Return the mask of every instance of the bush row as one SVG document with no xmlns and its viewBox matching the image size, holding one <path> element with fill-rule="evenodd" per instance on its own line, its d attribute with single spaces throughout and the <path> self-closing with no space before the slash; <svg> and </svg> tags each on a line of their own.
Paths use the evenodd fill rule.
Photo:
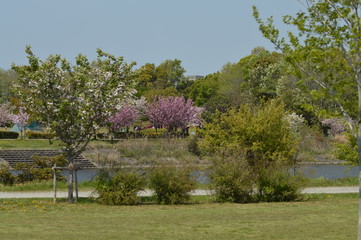
<svg viewBox="0 0 361 240">
<path fill-rule="evenodd" d="M 31 132 L 27 132 L 26 135 L 29 139 L 53 139 L 55 136 L 55 134 L 47 132 L 33 131 L 29 131 Z"/>
<path fill-rule="evenodd" d="M 53 133 L 36 131 L 29 131 L 31 132 L 27 132 L 26 135 L 29 139 L 53 139 L 55 135 Z M 16 139 L 19 137 L 19 133 L 18 132 L 8 131 L 0 131 L 0 139 Z"/>
<path fill-rule="evenodd" d="M 24 183 L 34 181 L 50 180 L 53 179 L 53 172 L 52 168 L 55 163 L 59 166 L 64 166 L 68 163 L 64 157 L 60 155 L 52 157 L 44 156 L 32 156 L 33 164 L 27 163 L 17 163 L 14 168 L 18 173 L 17 175 L 13 175 L 10 170 L 9 166 L 0 166 L 0 183 L 6 185 L 12 185 L 16 183 Z M 57 169 L 56 174 L 57 180 L 64 181 L 65 177 L 60 175 L 60 171 Z"/>
<path fill-rule="evenodd" d="M 0 131 L 0 139 L 17 139 L 19 137 L 19 133 L 18 132 L 6 131 Z"/>
<path fill-rule="evenodd" d="M 187 202 L 191 195 L 188 193 L 196 188 L 196 182 L 195 178 L 191 176 L 191 169 L 188 167 L 178 167 L 166 164 L 161 164 L 152 168 L 148 173 L 132 171 L 118 170 L 101 170 L 95 180 L 95 187 L 99 195 L 97 201 L 102 204 L 111 205 L 131 205 L 138 204 L 140 200 L 137 194 L 147 186 L 155 192 L 156 201 L 160 204 L 179 204 Z"/>
<path fill-rule="evenodd" d="M 301 193 L 302 185 L 305 183 L 302 177 L 294 176 L 290 175 L 287 170 L 280 168 L 269 168 L 261 173 L 256 174 L 250 167 L 243 162 L 235 159 L 215 163 L 210 170 L 211 188 L 215 191 L 214 196 L 217 202 L 230 202 L 239 203 L 262 202 L 272 202 L 293 201 L 301 199 Z M 195 170 L 188 167 L 179 167 L 165 164 L 161 164 L 151 169 L 148 173 L 122 170 L 112 174 L 108 171 L 103 170 L 96 180 L 96 189 L 99 194 L 98 201 L 103 204 L 114 205 L 119 205 L 138 204 L 140 200 L 137 193 L 147 187 L 155 191 L 156 201 L 160 204 L 179 204 L 186 203 L 190 197 L 189 193 L 196 188 L 196 182 L 194 174 Z"/>
<path fill-rule="evenodd" d="M 138 138 L 170 138 L 168 137 L 175 138 L 181 138 L 186 137 L 189 135 L 187 134 L 182 132 L 170 133 L 166 130 L 164 129 L 157 129 L 159 130 L 151 129 L 147 129 L 145 130 L 137 131 L 121 132 L 117 132 L 113 133 L 113 138 L 116 139 Z M 97 133 L 96 138 L 99 139 L 109 139 L 109 135 L 105 133 Z"/>
</svg>

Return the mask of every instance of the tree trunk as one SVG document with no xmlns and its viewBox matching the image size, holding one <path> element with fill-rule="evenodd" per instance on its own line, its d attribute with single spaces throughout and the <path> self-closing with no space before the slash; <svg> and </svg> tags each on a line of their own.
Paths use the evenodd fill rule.
<svg viewBox="0 0 361 240">
<path fill-rule="evenodd" d="M 359 175 L 359 203 L 358 222 L 358 240 L 361 240 L 361 86 L 360 84 L 361 82 L 358 81 L 358 124 L 357 145 L 358 151 L 358 155 Z"/>
<path fill-rule="evenodd" d="M 69 172 L 68 183 L 68 201 L 66 202 L 70 203 L 74 203 L 73 190 L 74 183 L 73 179 L 74 173 L 74 166 L 72 162 L 70 162 L 68 168 Z"/>
</svg>

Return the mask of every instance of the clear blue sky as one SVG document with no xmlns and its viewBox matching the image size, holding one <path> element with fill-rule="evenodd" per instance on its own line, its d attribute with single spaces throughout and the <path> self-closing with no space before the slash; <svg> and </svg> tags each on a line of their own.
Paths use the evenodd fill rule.
<svg viewBox="0 0 361 240">
<path fill-rule="evenodd" d="M 273 47 L 268 41 L 262 37 L 252 16 L 252 5 L 256 5 L 259 9 L 262 16 L 267 17 L 273 15 L 279 21 L 283 15 L 296 13 L 304 7 L 296 0 L 12 0 L 1 2 L 0 27 L 1 31 L 0 44 L 0 68 L 8 70 L 13 62 L 20 65 L 27 63 L 24 51 L 25 45 L 30 44 L 35 54 L 44 60 L 48 55 L 58 53 L 72 62 L 77 53 L 82 53 L 92 60 L 96 58 L 96 48 L 100 48 L 116 56 L 124 56 L 127 62 L 134 61 L 138 62 L 136 68 L 148 62 L 158 64 L 167 59 L 181 59 L 183 67 L 187 70 L 186 75 L 204 75 L 218 71 L 226 62 L 236 62 L 241 58 L 249 55 L 254 47 L 263 46 L 272 51 Z"/>
</svg>

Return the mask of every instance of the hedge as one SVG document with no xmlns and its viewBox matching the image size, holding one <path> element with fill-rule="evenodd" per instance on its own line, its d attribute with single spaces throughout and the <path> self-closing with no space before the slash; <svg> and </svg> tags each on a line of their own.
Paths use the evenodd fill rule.
<svg viewBox="0 0 361 240">
<path fill-rule="evenodd" d="M 30 131 L 31 132 L 27 132 L 26 135 L 29 139 L 50 139 L 54 138 L 54 134 L 52 133 L 46 132 Z"/>
<path fill-rule="evenodd" d="M 17 139 L 19 137 L 19 133 L 18 132 L 8 131 L 0 131 L 0 139 Z"/>
</svg>

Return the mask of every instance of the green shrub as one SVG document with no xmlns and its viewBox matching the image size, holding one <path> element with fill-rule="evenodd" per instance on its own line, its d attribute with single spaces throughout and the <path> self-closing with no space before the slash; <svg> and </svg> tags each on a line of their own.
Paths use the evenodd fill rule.
<svg viewBox="0 0 361 240">
<path fill-rule="evenodd" d="M 296 143 L 295 138 L 291 133 L 288 123 L 286 119 L 287 113 L 284 108 L 284 104 L 278 102 L 273 100 L 266 103 L 262 106 L 241 105 L 238 109 L 232 109 L 226 113 L 221 113 L 215 116 L 212 122 L 205 125 L 203 140 L 200 144 L 202 151 L 210 155 L 231 156 L 238 156 L 240 152 L 244 153 L 247 161 L 250 166 L 257 166 L 261 165 L 266 166 L 274 162 L 280 161 L 284 161 L 284 164 L 290 164 L 294 155 Z"/>
<path fill-rule="evenodd" d="M 201 155 L 201 151 L 198 144 L 199 141 L 197 137 L 195 136 L 193 136 L 189 142 L 188 145 L 188 150 L 189 152 L 195 154 L 193 155 L 199 156 Z"/>
<path fill-rule="evenodd" d="M 215 192 L 216 201 L 223 202 L 247 203 L 254 201 L 253 192 L 253 188 L 255 184 L 255 177 L 252 173 L 252 169 L 248 166 L 246 161 L 241 159 L 229 159 L 213 159 L 211 171 L 210 176 L 212 183 L 212 187 Z"/>
<path fill-rule="evenodd" d="M 10 172 L 10 168 L 7 166 L 1 166 L 0 164 L 0 183 L 6 185 L 13 185 L 15 182 L 15 176 Z"/>
<path fill-rule="evenodd" d="M 45 132 L 33 131 L 29 131 L 31 132 L 27 132 L 26 135 L 29 139 L 53 139 L 55 135 L 53 133 Z"/>
<path fill-rule="evenodd" d="M 298 176 L 292 176 L 286 169 L 280 168 L 269 168 L 263 171 L 259 176 L 257 180 L 257 187 L 258 191 L 257 193 L 257 197 L 259 201 L 272 202 L 295 201 L 301 199 L 301 191 L 302 187 L 305 183 L 305 181 L 302 177 Z"/>
<path fill-rule="evenodd" d="M 95 188 L 99 195 L 97 201 L 102 204 L 111 205 L 131 205 L 138 204 L 140 200 L 136 193 L 144 189 L 145 184 L 145 179 L 137 173 L 133 171 L 127 172 L 123 170 L 116 172 L 113 176 L 109 170 L 101 170 L 98 174 L 95 180 Z"/>
<path fill-rule="evenodd" d="M 113 135 L 115 139 L 127 139 L 127 132 L 115 132 Z"/>
<path fill-rule="evenodd" d="M 158 203 L 163 204 L 179 204 L 184 203 L 189 200 L 190 196 L 190 192 L 196 188 L 196 181 L 191 177 L 192 169 L 188 167 L 180 166 L 177 167 L 172 165 L 168 165 L 164 163 L 160 163 L 152 169 L 149 175 L 150 187 L 155 191 L 155 195 Z"/>
<path fill-rule="evenodd" d="M 0 131 L 0 139 L 17 139 L 19 137 L 19 133 L 18 132 L 6 131 Z"/>
<path fill-rule="evenodd" d="M 58 167 L 61 166 L 66 166 L 67 162 L 63 155 L 51 157 L 47 156 L 32 156 L 33 164 L 27 163 L 16 163 L 14 169 L 20 172 L 16 177 L 16 182 L 23 183 L 32 181 L 37 180 L 41 181 L 44 180 L 49 180 L 53 179 L 53 172 L 52 168 L 55 163 Z M 61 175 L 61 171 L 57 169 L 56 176 L 58 181 L 65 181 L 65 177 Z"/>
</svg>

